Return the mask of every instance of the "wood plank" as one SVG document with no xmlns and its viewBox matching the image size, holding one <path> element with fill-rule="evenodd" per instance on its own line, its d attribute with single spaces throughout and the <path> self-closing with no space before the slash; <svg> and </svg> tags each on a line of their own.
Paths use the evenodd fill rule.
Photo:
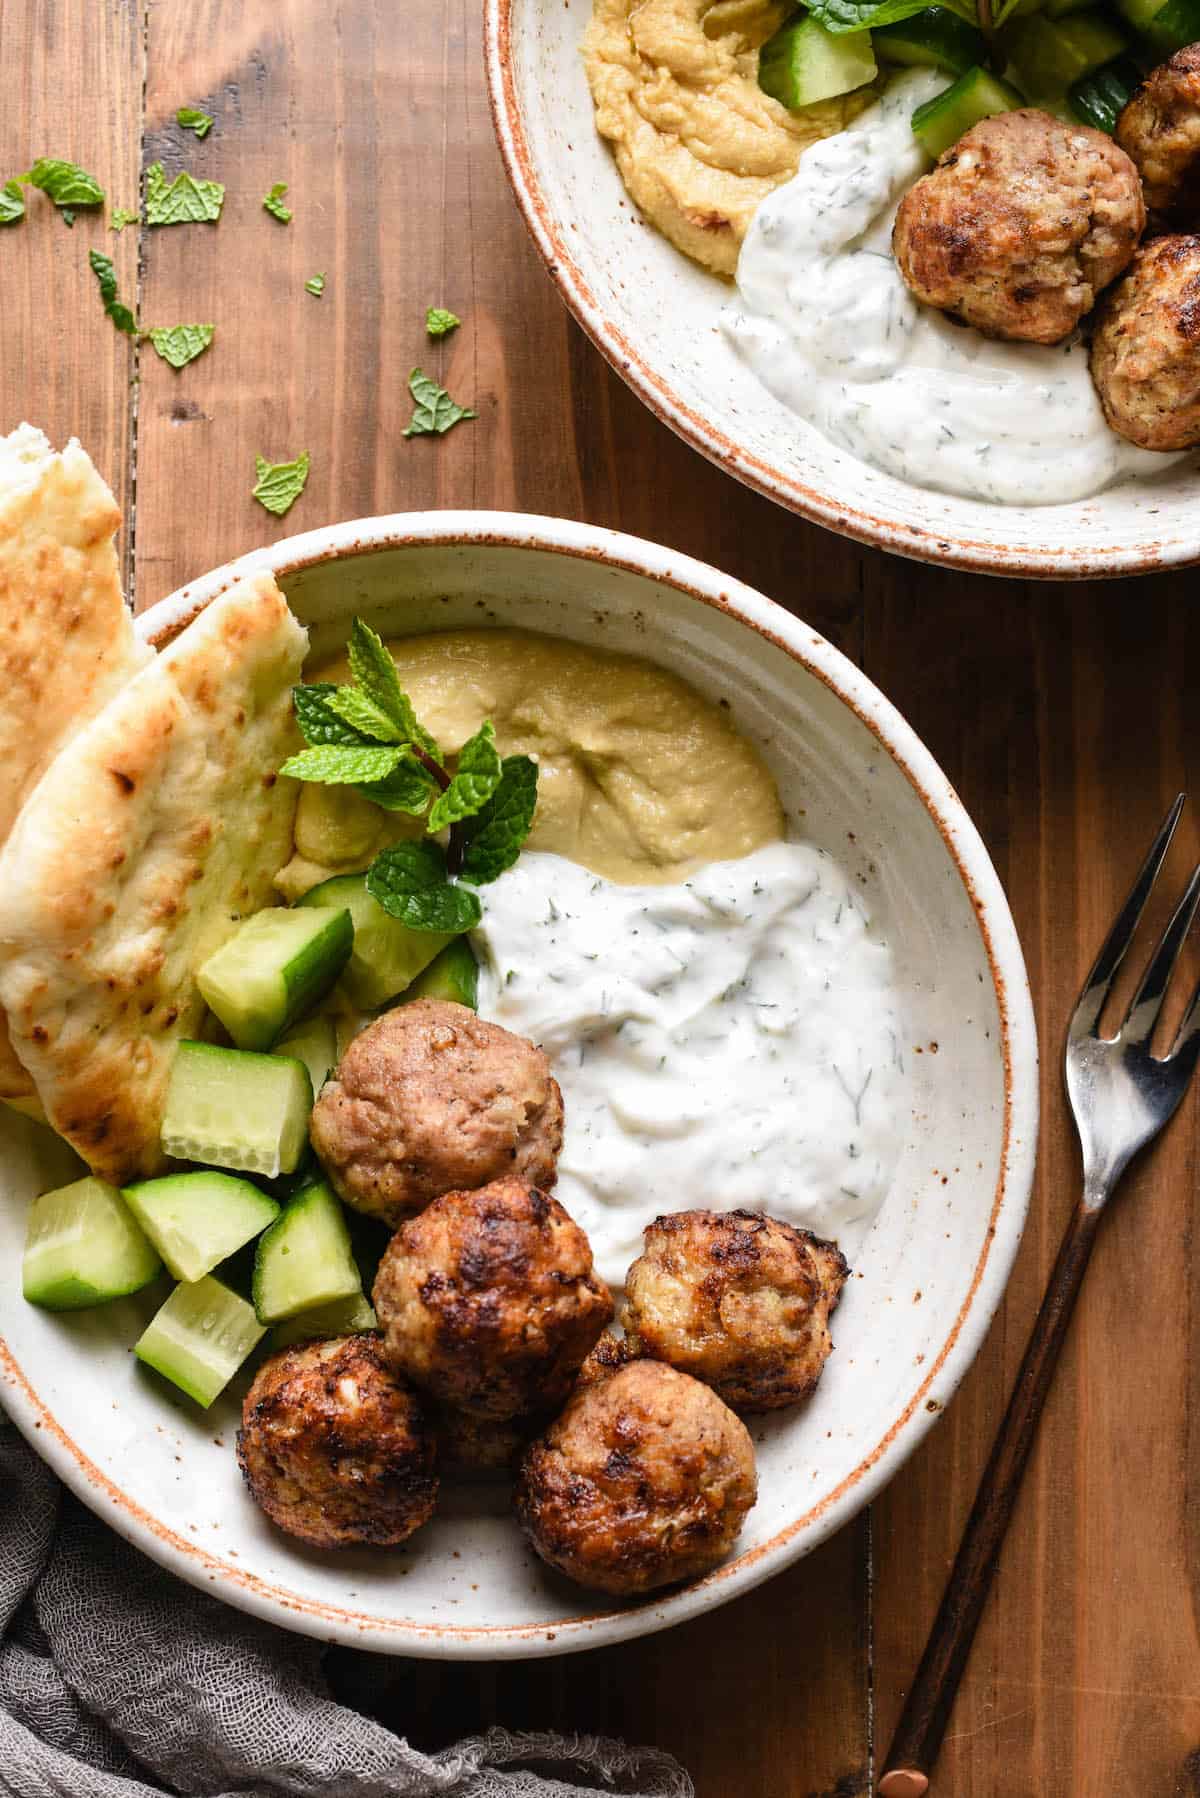
<svg viewBox="0 0 1200 1798">
<path fill-rule="evenodd" d="M 4 274 L 5 338 L 2 432 L 25 420 L 42 428 L 58 448 L 76 435 L 113 489 L 126 520 L 122 543 L 128 588 L 132 549 L 131 421 L 135 351 L 104 314 L 87 253 L 94 247 L 114 259 L 123 295 L 132 303 L 137 283 L 137 237 L 130 229 L 118 236 L 107 228 L 107 208 L 79 209 L 72 229 L 43 194 L 26 188 L 27 216 L 0 232 Z M 126 0 L 60 0 L 54 7 L 17 3 L 0 8 L 0 62 L 8 73 L 0 134 L 0 182 L 28 169 L 40 155 L 75 161 L 100 180 L 111 206 L 135 206 L 139 163 L 142 54 L 137 9 Z"/>
</svg>

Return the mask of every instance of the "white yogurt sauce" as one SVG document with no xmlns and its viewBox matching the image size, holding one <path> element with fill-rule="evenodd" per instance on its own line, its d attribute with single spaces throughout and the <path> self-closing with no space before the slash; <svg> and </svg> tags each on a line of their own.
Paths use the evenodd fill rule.
<svg viewBox="0 0 1200 1798">
<path fill-rule="evenodd" d="M 761 203 L 742 248 L 737 273 L 740 304 L 727 308 L 721 320 L 729 339 L 773 394 L 842 449 L 913 484 L 994 502 L 1045 505 L 1088 497 L 1123 477 L 1156 475 L 1179 457 L 1137 449 L 1108 428 L 1091 381 L 1085 345 L 1078 335 L 1065 345 L 1050 347 L 993 341 L 916 301 L 902 281 L 890 251 L 892 224 L 902 196 L 930 163 L 911 131 L 912 109 L 946 87 L 945 75 L 917 69 L 895 79 L 879 102 L 843 131 L 808 148 L 795 176 Z"/>
<path fill-rule="evenodd" d="M 711 865 L 681 886 L 617 886 L 558 856 L 529 852 L 487 892 L 484 919 L 473 940 L 481 957 L 480 1013 L 544 1046 L 562 1088 L 567 1122 L 556 1194 L 590 1238 L 601 1274 L 616 1287 L 641 1248 L 642 1229 L 659 1213 L 694 1207 L 759 1209 L 834 1239 L 852 1258 L 885 1196 L 901 1143 L 902 1057 L 890 951 L 870 923 L 862 892 L 827 854 L 807 846 L 778 842 L 737 861 Z"/>
</svg>

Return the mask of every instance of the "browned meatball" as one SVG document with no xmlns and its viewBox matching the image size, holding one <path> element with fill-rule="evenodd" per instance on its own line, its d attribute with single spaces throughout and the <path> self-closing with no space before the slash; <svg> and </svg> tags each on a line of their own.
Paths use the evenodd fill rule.
<svg viewBox="0 0 1200 1798">
<path fill-rule="evenodd" d="M 607 1329 L 601 1335 L 579 1369 L 575 1388 L 591 1383 L 626 1365 L 632 1360 L 638 1358 L 627 1339 L 619 1336 Z"/>
<path fill-rule="evenodd" d="M 624 1324 L 629 1347 L 707 1382 L 733 1409 L 765 1411 L 796 1403 L 814 1391 L 832 1344 L 827 1321 L 840 1296 L 849 1269 L 836 1246 L 780 1221 L 742 1210 L 724 1214 L 698 1210 L 660 1217 L 645 1231 L 645 1251 L 629 1270 Z"/>
<path fill-rule="evenodd" d="M 390 1548 L 403 1542 L 432 1516 L 438 1489 L 433 1438 L 416 1397 L 386 1364 L 378 1337 L 370 1333 L 297 1345 L 271 1357 L 258 1372 L 247 1395 L 237 1445 L 239 1463 L 253 1498 L 281 1529 L 320 1549 L 361 1544 Z"/>
<path fill-rule="evenodd" d="M 1180 450 L 1200 442 L 1200 235 L 1157 237 L 1142 248 L 1128 274 L 1106 295 L 1098 311 L 1091 351 L 1091 373 L 1107 420 L 1114 430 L 1143 448 L 1160 451 Z"/>
<path fill-rule="evenodd" d="M 1097 129 L 1064 123 L 1038 110 L 1022 109 L 983 119 L 942 155 L 936 167 L 909 190 L 900 205 L 893 232 L 893 251 L 903 279 L 917 297 L 993 337 L 1052 344 L 1067 336 L 1094 304 L 1096 295 L 1130 263 L 1146 221 L 1138 174 L 1128 156 Z"/>
<path fill-rule="evenodd" d="M 515 1496 L 518 1519 L 541 1559 L 584 1586 L 632 1596 L 698 1576 L 715 1567 L 730 1552 L 757 1492 L 754 1450 L 745 1426 L 708 1387 L 663 1364 L 646 1360 L 632 1363 L 580 1388 L 551 1428 L 530 1446 L 521 1464 Z"/>
<path fill-rule="evenodd" d="M 544 1053 L 530 1042 L 476 1016 L 469 1008 L 448 1002 L 421 999 L 384 1014 L 354 1039 L 314 1106 L 310 1128 L 311 1142 L 337 1192 L 347 1204 L 395 1225 L 447 1191 L 479 1187 L 510 1173 L 544 1188 L 553 1187 L 563 1128 L 562 1098 Z"/>
<path fill-rule="evenodd" d="M 474 1191 L 445 1193 L 397 1231 L 383 1257 L 374 1284 L 374 1302 L 390 1362 L 443 1404 L 481 1416 L 502 1419 L 555 1406 L 567 1395 L 579 1366 L 614 1313 L 610 1293 L 595 1273 L 589 1241 L 557 1201 L 515 1176 Z"/>
<path fill-rule="evenodd" d="M 1173 223 L 1186 228 L 1200 225 L 1200 43 L 1180 50 L 1149 75 L 1124 108 L 1117 122 L 1115 140 L 1137 165 L 1143 184 L 1146 204 L 1156 222 Z"/>
</svg>

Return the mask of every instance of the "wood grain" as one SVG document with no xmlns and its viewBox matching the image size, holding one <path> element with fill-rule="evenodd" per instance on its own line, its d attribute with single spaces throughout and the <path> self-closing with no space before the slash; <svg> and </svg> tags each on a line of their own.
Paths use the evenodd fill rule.
<svg viewBox="0 0 1200 1798">
<path fill-rule="evenodd" d="M 136 277 L 135 243 L 81 217 L 72 235 L 45 207 L 0 238 L 6 284 L 5 429 L 26 415 L 62 438 L 77 431 L 129 506 L 136 404 L 136 594 L 140 606 L 250 547 L 336 518 L 432 506 L 494 506 L 580 517 L 651 537 L 715 563 L 799 612 L 858 660 L 900 706 L 958 786 L 1006 881 L 1024 944 L 1042 1032 L 1044 1132 L 1038 1187 L 1016 1273 L 985 1348 L 946 1417 L 872 1512 L 773 1583 L 695 1625 L 618 1650 L 523 1666 L 475 1668 L 330 1657 L 337 1688 L 431 1746 L 490 1721 L 608 1730 L 658 1742 L 686 1758 L 702 1798 L 851 1798 L 865 1791 L 917 1661 L 1075 1189 L 1076 1155 L 1059 1087 L 1059 1040 L 1082 974 L 1167 799 L 1189 784 L 1200 803 L 1200 722 L 1191 692 L 1200 649 L 1195 575 L 1057 590 L 950 575 L 854 548 L 740 489 L 654 423 L 568 320 L 521 227 L 498 161 L 483 91 L 477 0 L 140 0 L 7 0 L 0 14 L 2 66 L 24 70 L 0 117 L 5 171 L 42 152 L 76 156 L 130 205 L 139 158 L 221 178 L 230 190 L 220 226 L 143 231 L 140 310 L 144 323 L 216 322 L 213 350 L 178 374 L 145 350 L 132 389 L 130 351 L 102 316 L 85 256 L 90 242 L 113 246 L 126 289 Z M 1108 1215 L 933 1787 L 948 1798 L 1200 1798 L 1200 1543 L 1200 1274 L 1196 1263 L 1198 1106 L 1194 1096 Z M 408 371 L 419 362 L 481 415 L 440 442 L 405 440 Z M 304 447 L 314 459 L 307 493 L 277 522 L 250 499 L 256 452 L 283 459 Z M 453 306 L 464 327 L 441 348 L 427 344 L 421 324 L 429 302 Z M 172 123 L 179 104 L 202 104 L 218 121 L 203 144 Z M 294 221 L 284 228 L 262 211 L 262 194 L 286 179 Z M 1176 872 L 1200 841 L 1194 818 L 1182 830 Z M 302 288 L 315 270 L 328 275 L 322 300 Z"/>
</svg>

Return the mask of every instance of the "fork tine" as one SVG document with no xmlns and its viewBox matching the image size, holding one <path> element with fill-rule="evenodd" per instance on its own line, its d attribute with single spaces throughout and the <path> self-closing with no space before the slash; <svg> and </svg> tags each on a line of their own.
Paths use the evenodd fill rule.
<svg viewBox="0 0 1200 1798">
<path fill-rule="evenodd" d="M 1147 965 L 1130 1005 L 1120 1033 L 1123 1042 L 1144 1043 L 1151 1035 L 1160 1012 L 1163 996 L 1200 901 L 1200 865 L 1193 872 L 1187 887 Z"/>
<path fill-rule="evenodd" d="M 1190 1073 L 1200 1052 L 1200 984 L 1198 984 L 1182 1023 L 1168 1059 L 1176 1064 L 1182 1060 L 1184 1074 Z"/>
<path fill-rule="evenodd" d="M 1071 1021 L 1070 1038 L 1093 1033 L 1115 976 L 1121 965 L 1168 850 L 1185 801 L 1185 794 L 1177 796 L 1160 829 L 1132 888 L 1096 958 Z"/>
</svg>

